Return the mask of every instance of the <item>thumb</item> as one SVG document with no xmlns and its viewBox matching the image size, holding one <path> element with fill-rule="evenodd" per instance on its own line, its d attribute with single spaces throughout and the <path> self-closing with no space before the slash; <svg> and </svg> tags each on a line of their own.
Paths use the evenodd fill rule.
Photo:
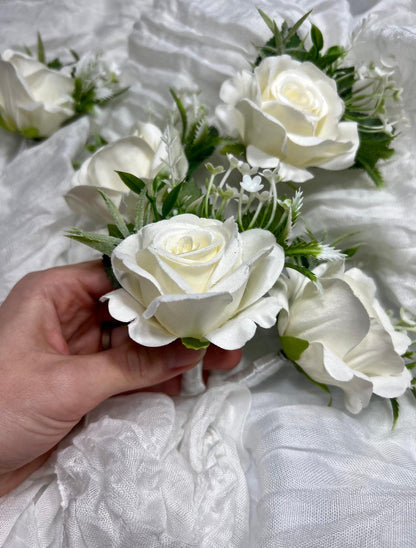
<svg viewBox="0 0 416 548">
<path fill-rule="evenodd" d="M 192 350 L 185 348 L 179 340 L 162 347 L 152 348 L 144 347 L 129 340 L 117 347 L 93 355 L 71 356 L 71 378 L 73 374 L 74 393 L 81 413 L 84 414 L 104 400 L 109 397 L 123 392 L 145 388 L 163 382 L 192 368 L 204 357 L 205 350 Z"/>
</svg>

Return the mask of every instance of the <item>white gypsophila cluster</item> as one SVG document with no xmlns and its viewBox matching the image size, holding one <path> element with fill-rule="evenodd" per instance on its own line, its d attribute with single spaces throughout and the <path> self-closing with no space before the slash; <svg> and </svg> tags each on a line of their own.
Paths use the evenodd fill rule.
<svg viewBox="0 0 416 548">
<path fill-rule="evenodd" d="M 114 62 L 110 64 L 105 59 L 104 61 L 102 52 L 97 52 L 93 53 L 88 53 L 81 57 L 75 66 L 75 77 L 81 79 L 85 89 L 90 89 L 94 88 L 95 92 L 95 99 L 99 101 L 104 101 L 112 97 L 119 90 L 119 82 L 120 72 L 117 66 Z"/>
</svg>

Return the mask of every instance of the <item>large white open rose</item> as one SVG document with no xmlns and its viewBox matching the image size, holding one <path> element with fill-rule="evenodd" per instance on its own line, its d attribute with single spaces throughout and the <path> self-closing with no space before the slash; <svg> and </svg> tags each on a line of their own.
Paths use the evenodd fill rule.
<svg viewBox="0 0 416 548">
<path fill-rule="evenodd" d="M 410 385 L 411 376 L 401 356 L 408 348 L 410 341 L 406 334 L 395 331 L 389 318 L 376 298 L 376 288 L 374 282 L 357 267 L 344 272 L 343 264 L 323 265 L 316 270 L 320 283 L 321 289 L 303 275 L 291 270 L 288 277 L 282 275 L 271 294 L 277 296 L 282 307 L 278 321 L 278 329 L 284 350 L 288 357 L 300 365 L 313 380 L 342 388 L 345 394 L 345 404 L 349 411 L 357 413 L 368 404 L 372 393 L 389 399 L 401 396 Z"/>
<path fill-rule="evenodd" d="M 217 106 L 216 114 L 226 132 L 240 139 L 247 147 L 247 160 L 253 166 L 265 168 L 274 168 L 280 164 L 280 174 L 284 179 L 302 182 L 313 177 L 306 168 L 319 167 L 330 170 L 341 170 L 353 165 L 359 142 L 357 124 L 353 122 L 340 122 L 344 112 L 344 104 L 338 95 L 335 82 L 310 62 L 301 63 L 286 55 L 265 58 L 253 72 L 243 71 L 224 83 L 221 88 L 220 97 L 225 104 Z"/>
<path fill-rule="evenodd" d="M 59 129 L 62 123 L 74 115 L 72 94 L 74 87 L 74 82 L 72 78 L 60 72 L 50 69 L 42 63 L 27 55 L 7 49 L 0 60 L 0 115 L 4 126 L 11 131 L 20 132 L 29 137 L 47 137 Z"/>
<path fill-rule="evenodd" d="M 166 165 L 168 152 L 162 133 L 158 127 L 150 123 L 137 123 L 132 135 L 118 140 L 103 147 L 94 153 L 92 157 L 86 160 L 74 176 L 74 187 L 66 194 L 65 198 L 69 206 L 75 211 L 105 223 L 113 222 L 97 189 L 103 191 L 115 204 L 126 217 L 132 216 L 134 212 L 135 198 L 120 178 L 116 171 L 128 172 L 144 180 L 152 180 Z M 189 167 L 181 145 L 179 135 L 174 134 L 175 130 L 170 128 L 174 141 L 174 145 L 171 150 L 175 155 L 177 173 L 176 177 L 180 180 L 184 178 Z"/>
<path fill-rule="evenodd" d="M 112 258 L 113 271 L 123 288 L 107 294 L 104 298 L 109 300 L 109 310 L 111 315 L 118 320 L 129 323 L 129 336 L 138 343 L 148 346 L 163 346 L 178 338 L 190 338 L 211 342 L 225 349 L 236 349 L 242 347 L 256 332 L 256 324 L 266 328 L 273 326 L 280 307 L 277 297 L 265 296 L 281 274 L 284 262 L 284 252 L 270 232 L 256 228 L 239 234 L 237 224 L 231 218 L 224 222 L 216 220 L 199 218 L 190 214 L 184 214 L 143 227 L 138 233 L 127 238 L 114 250 Z"/>
</svg>

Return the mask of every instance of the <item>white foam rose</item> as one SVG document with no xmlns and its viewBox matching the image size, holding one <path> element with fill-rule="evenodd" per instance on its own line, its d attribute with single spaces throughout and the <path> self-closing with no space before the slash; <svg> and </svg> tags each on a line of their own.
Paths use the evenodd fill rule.
<svg viewBox="0 0 416 548">
<path fill-rule="evenodd" d="M 164 168 L 168 153 L 166 145 L 162 137 L 162 133 L 158 127 L 150 123 L 137 123 L 132 136 L 120 139 L 103 147 L 94 153 L 92 157 L 85 161 L 79 170 L 75 173 L 73 182 L 75 186 L 66 194 L 65 198 L 71 209 L 105 223 L 112 222 L 106 207 L 96 188 L 102 190 L 115 204 L 122 212 L 128 214 L 129 209 L 134 209 L 135 198 L 129 191 L 128 187 L 123 183 L 116 171 L 128 172 L 144 180 L 151 180 Z M 176 164 L 178 171 L 177 176 L 180 180 L 185 176 L 188 166 L 181 147 L 179 137 L 176 138 L 177 144 L 173 151 L 178 157 Z"/>
<path fill-rule="evenodd" d="M 277 297 L 265 296 L 281 273 L 284 262 L 284 252 L 270 232 L 258 228 L 241 233 L 232 217 L 224 222 L 216 220 L 199 218 L 189 213 L 144 226 L 138 233 L 127 238 L 113 251 L 112 264 L 115 276 L 123 287 L 106 295 L 103 299 L 108 299 L 110 313 L 115 319 L 128 323 L 130 338 L 141 344 L 148 346 L 163 346 L 178 338 L 191 338 L 211 342 L 225 349 L 238 349 L 254 336 L 257 325 L 267 328 L 274 326 L 280 306 Z"/>
<path fill-rule="evenodd" d="M 313 177 L 307 168 L 318 167 L 330 170 L 342 170 L 352 165 L 359 145 L 358 129 L 356 122 L 340 122 L 344 112 L 344 103 L 338 95 L 335 82 L 310 62 L 299 62 L 286 55 L 265 58 L 253 72 L 244 71 L 223 83 L 220 92 L 220 97 L 224 104 L 217 107 L 216 114 L 226 132 L 241 140 L 247 147 L 247 160 L 253 166 L 265 168 L 274 168 L 280 164 L 280 174 L 284 179 L 302 182 Z"/>
<path fill-rule="evenodd" d="M 0 60 L 0 114 L 4 127 L 11 131 L 18 132 L 31 137 L 47 137 L 58 130 L 62 123 L 74 115 L 72 94 L 74 87 L 74 82 L 72 78 L 60 72 L 51 69 L 30 56 L 7 49 Z"/>
<path fill-rule="evenodd" d="M 321 286 L 321 290 L 304 276 L 291 270 L 288 277 L 281 276 L 271 294 L 277 296 L 282 307 L 278 321 L 278 329 L 284 350 L 290 359 L 298 363 L 313 380 L 343 388 L 346 408 L 353 413 L 357 413 L 368 404 L 373 393 L 386 398 L 394 398 L 402 395 L 410 385 L 411 376 L 401 356 L 407 349 L 411 341 L 404 333 L 395 331 L 389 318 L 376 298 L 376 288 L 374 282 L 357 267 L 346 271 L 342 265 L 320 266 L 316 270 Z"/>
</svg>

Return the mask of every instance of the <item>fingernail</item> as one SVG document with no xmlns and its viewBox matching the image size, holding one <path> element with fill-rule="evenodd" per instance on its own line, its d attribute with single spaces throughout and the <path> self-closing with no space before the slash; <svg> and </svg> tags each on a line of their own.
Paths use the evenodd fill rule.
<svg viewBox="0 0 416 548">
<path fill-rule="evenodd" d="M 182 344 L 174 346 L 176 347 L 169 353 L 167 365 L 169 369 L 174 369 L 183 367 L 191 365 L 195 365 L 201 360 L 202 360 L 206 352 L 206 349 L 193 350 L 185 348 Z"/>
</svg>

